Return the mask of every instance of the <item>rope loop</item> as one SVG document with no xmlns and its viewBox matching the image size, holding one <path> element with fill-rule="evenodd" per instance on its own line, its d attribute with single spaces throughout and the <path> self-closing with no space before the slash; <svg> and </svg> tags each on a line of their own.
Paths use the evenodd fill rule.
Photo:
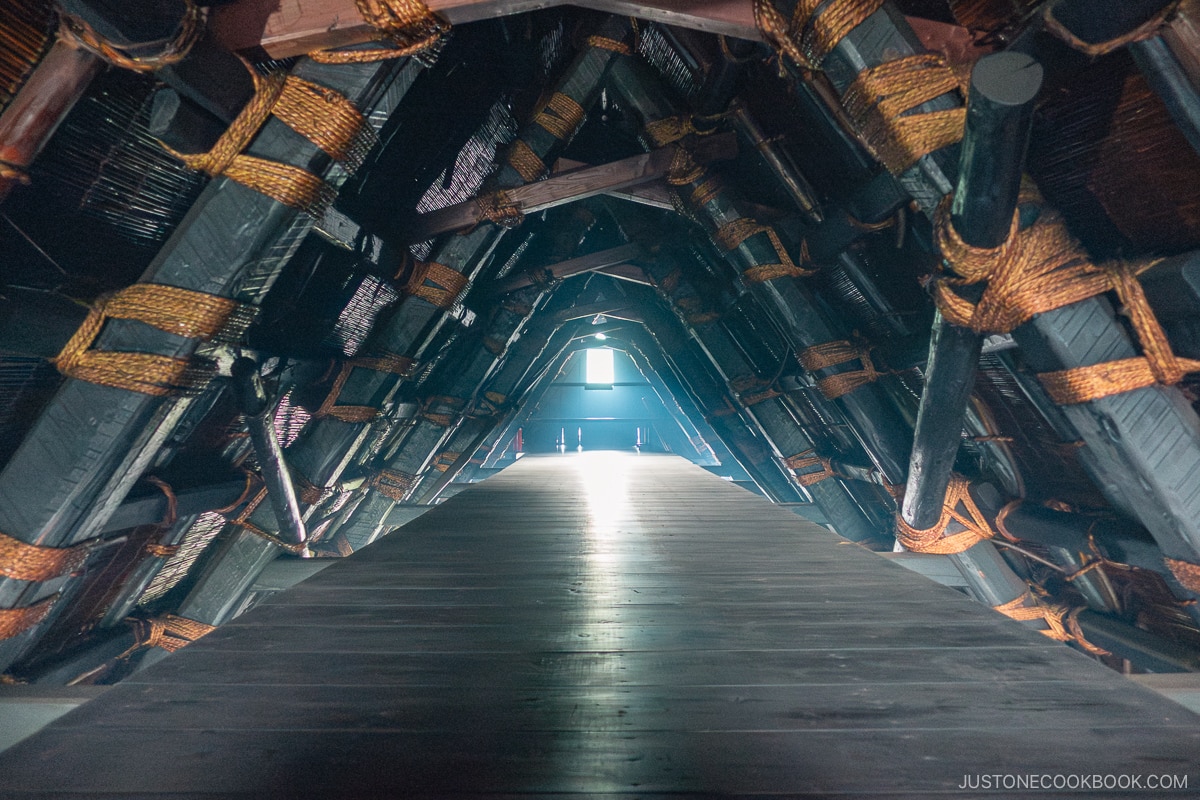
<svg viewBox="0 0 1200 800">
<path fill-rule="evenodd" d="M 142 283 L 133 285 L 97 300 L 80 327 L 52 362 L 65 377 L 156 396 L 165 396 L 196 391 L 206 385 L 213 373 L 212 367 L 193 359 L 135 352 L 94 350 L 93 345 L 109 319 L 138 321 L 170 334 L 185 338 L 205 340 L 237 338 L 249 325 L 258 309 L 226 298 L 167 285 Z"/>
<path fill-rule="evenodd" d="M 836 340 L 807 348 L 797 354 L 798 361 L 807 372 L 813 373 L 857 360 L 861 363 L 861 369 L 841 372 L 817 379 L 816 387 L 826 399 L 833 400 L 839 398 L 875 381 L 885 373 L 877 369 L 870 357 L 870 347 L 847 340 Z"/>
<path fill-rule="evenodd" d="M 357 64 L 413 56 L 428 68 L 434 65 L 452 25 L 443 17 L 435 13 L 421 0 L 355 0 L 361 19 L 377 31 L 376 38 L 390 46 L 379 48 L 345 49 L 319 51 L 308 54 L 315 62 L 327 64 Z"/>
<path fill-rule="evenodd" d="M 203 19 L 200 10 L 194 2 L 187 0 L 185 12 L 173 36 L 158 41 L 125 45 L 118 45 L 101 35 L 85 20 L 59 9 L 59 40 L 75 48 L 85 50 L 116 67 L 141 73 L 149 73 L 180 62 L 187 56 L 204 31 Z"/>
<path fill-rule="evenodd" d="M 925 112 L 914 111 L 922 104 L 959 89 L 958 78 L 941 55 L 925 53 L 906 57 L 863 70 L 849 86 L 842 100 L 848 115 L 877 159 L 893 174 L 898 175 L 910 168 L 923 156 L 961 140 L 965 121 L 965 107 Z"/>
<path fill-rule="evenodd" d="M 905 522 L 900 514 L 896 515 L 896 540 L 909 551 L 922 553 L 951 554 L 963 552 L 979 542 L 992 538 L 996 534 L 969 493 L 969 482 L 962 476 L 954 475 L 948 486 L 942 512 L 937 522 L 927 529 L 916 529 Z M 947 535 L 946 530 L 952 520 L 964 527 L 963 531 Z"/>
<path fill-rule="evenodd" d="M 302 168 L 242 154 L 272 114 L 353 172 L 378 140 L 362 113 L 344 96 L 333 90 L 280 71 L 262 77 L 247 63 L 255 88 L 255 94 L 212 148 L 207 153 L 185 154 L 166 147 L 168 152 L 189 167 L 213 178 L 222 176 L 316 218 L 336 197 L 336 191 L 316 175 Z"/>
<path fill-rule="evenodd" d="M 377 471 L 367 484 L 368 488 L 377 491 L 395 502 L 402 502 L 404 498 L 412 488 L 416 480 L 416 476 L 400 471 L 383 468 Z"/>
<path fill-rule="evenodd" d="M 1145 22 L 1128 32 L 1107 41 L 1092 43 L 1084 41 L 1054 17 L 1054 4 L 1046 4 L 1042 13 L 1045 29 L 1070 47 L 1090 57 L 1095 58 L 1105 55 L 1130 44 L 1151 39 L 1161 34 L 1163 28 L 1167 27 L 1178 11 L 1181 4 L 1180 0 L 1176 0 L 1162 8 Z"/>
<path fill-rule="evenodd" d="M 417 261 L 404 291 L 406 295 L 419 298 L 440 309 L 448 309 L 453 306 L 469 283 L 468 277 L 446 265 L 434 261 L 424 262 Z"/>
</svg>

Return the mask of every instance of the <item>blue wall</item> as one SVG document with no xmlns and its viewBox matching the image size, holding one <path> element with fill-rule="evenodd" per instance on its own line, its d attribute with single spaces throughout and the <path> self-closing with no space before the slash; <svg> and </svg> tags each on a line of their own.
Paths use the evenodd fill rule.
<svg viewBox="0 0 1200 800">
<path fill-rule="evenodd" d="M 524 451 L 534 453 L 554 452 L 560 436 L 565 429 L 567 450 L 576 450 L 581 430 L 584 450 L 616 449 L 631 450 L 636 443 L 638 427 L 642 429 L 643 451 L 676 452 L 687 457 L 694 457 L 695 451 L 650 384 L 626 353 L 614 349 L 615 380 L 611 389 L 586 388 L 585 379 L 586 351 L 578 351 L 569 358 L 537 404 L 524 425 Z"/>
</svg>

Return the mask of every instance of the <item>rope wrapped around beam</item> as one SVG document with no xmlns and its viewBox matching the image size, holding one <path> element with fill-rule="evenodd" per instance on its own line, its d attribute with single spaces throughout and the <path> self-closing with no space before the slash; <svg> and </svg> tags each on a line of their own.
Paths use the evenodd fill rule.
<svg viewBox="0 0 1200 800">
<path fill-rule="evenodd" d="M 454 465 L 461 455 L 459 452 L 445 451 L 438 454 L 433 465 L 433 469 L 440 473 L 444 473 Z"/>
<path fill-rule="evenodd" d="M 934 284 L 934 299 L 946 320 L 982 333 L 1007 333 L 1040 313 L 1069 305 L 1114 290 L 1126 312 L 1144 355 L 1038 375 L 1052 400 L 1061 405 L 1086 402 L 1155 385 L 1176 385 L 1188 373 L 1200 371 L 1200 361 L 1176 356 L 1136 277 L 1158 261 L 1093 263 L 1054 212 L 1043 206 L 1037 219 L 1029 228 L 1017 231 L 1016 216 L 1011 237 L 996 250 L 981 250 L 964 244 L 949 219 L 950 198 L 944 199 L 935 216 L 935 234 L 944 259 L 962 279 L 943 277 Z M 985 282 L 986 287 L 978 303 L 969 302 L 956 292 L 958 287 Z"/>
<path fill-rule="evenodd" d="M 404 289 L 406 295 L 419 298 L 440 309 L 448 309 L 452 307 L 469 283 L 469 277 L 448 266 L 437 262 L 416 262 L 412 273 Z"/>
<path fill-rule="evenodd" d="M 380 410 L 372 406 L 356 405 L 339 405 L 338 400 L 347 380 L 354 369 L 365 369 L 407 377 L 415 365 L 414 359 L 390 352 L 377 356 L 356 357 L 343 361 L 339 371 L 323 403 L 313 415 L 314 419 L 329 417 L 350 423 L 359 423 L 370 422 L 379 416 Z"/>
<path fill-rule="evenodd" d="M 898 542 L 911 552 L 941 554 L 945 555 L 960 553 L 980 542 L 994 537 L 995 532 L 969 493 L 969 482 L 962 476 L 956 475 L 951 478 L 941 515 L 934 525 L 925 529 L 916 529 L 905 522 L 900 514 L 896 514 L 896 537 Z M 947 528 L 952 521 L 963 526 L 964 531 L 946 535 Z"/>
<path fill-rule="evenodd" d="M 778 53 L 786 56 L 799 66 L 808 70 L 816 70 L 842 39 L 852 30 L 883 6 L 883 0 L 798 0 L 789 21 L 770 0 L 754 0 L 753 9 L 756 25 L 765 40 Z"/>
<path fill-rule="evenodd" d="M 417 476 L 397 470 L 381 469 L 375 473 L 367 484 L 367 488 L 377 491 L 395 502 L 401 502 L 413 486 Z"/>
<path fill-rule="evenodd" d="M 526 183 L 537 181 L 548 172 L 548 168 L 539 155 L 522 139 L 517 139 L 512 143 L 507 156 L 507 162 Z"/>
<path fill-rule="evenodd" d="M 923 156 L 961 140 L 965 121 L 966 107 L 924 112 L 913 112 L 917 107 L 944 94 L 957 91 L 960 85 L 957 77 L 940 54 L 919 54 L 887 62 L 860 72 L 841 99 L 849 116 L 878 160 L 892 173 L 898 175 L 912 166 Z"/>
<path fill-rule="evenodd" d="M 173 653 L 216 630 L 216 626 L 173 614 L 165 614 L 151 619 L 133 620 L 137 643 L 121 657 L 125 657 L 140 648 L 151 648 L 156 647 Z"/>
<path fill-rule="evenodd" d="M 40 623 L 49 613 L 58 595 L 51 596 L 29 606 L 16 608 L 0 609 L 0 640 L 8 639 L 18 635 Z"/>
<path fill-rule="evenodd" d="M 554 92 L 542 110 L 534 116 L 533 122 L 547 131 L 557 139 L 564 140 L 572 136 L 585 119 L 585 111 L 581 105 L 571 97 L 561 92 Z"/>
<path fill-rule="evenodd" d="M 1186 561 L 1163 557 L 1164 563 L 1179 584 L 1192 593 L 1200 595 L 1200 566 Z"/>
<path fill-rule="evenodd" d="M 212 368 L 195 360 L 148 353 L 93 350 L 93 346 L 108 319 L 137 321 L 182 338 L 208 340 L 239 337 L 253 320 L 258 309 L 223 297 L 161 284 L 140 283 L 98 299 L 77 331 L 52 361 L 61 373 L 70 378 L 155 396 L 165 396 L 195 391 L 205 386 L 214 373 Z"/>
<path fill-rule="evenodd" d="M 1063 605 L 1046 603 L 1033 596 L 1029 591 L 1010 601 L 991 608 L 1010 618 L 1019 621 L 1030 621 L 1043 620 L 1048 627 L 1040 633 L 1053 640 L 1063 642 L 1073 642 L 1092 655 L 1101 656 L 1111 655 L 1110 652 L 1090 642 L 1086 639 L 1077 619 L 1080 612 L 1086 609 L 1085 605 L 1073 608 Z"/>
<path fill-rule="evenodd" d="M 453 424 L 454 416 L 465 407 L 467 401 L 463 398 L 444 395 L 434 395 L 427 398 L 419 415 L 424 420 L 439 427 L 448 428 Z M 432 410 L 437 407 L 451 409 L 450 411 L 436 412 Z"/>
<path fill-rule="evenodd" d="M 816 384 L 818 390 L 829 400 L 836 399 L 875 381 L 883 374 L 874 365 L 869 355 L 870 348 L 847 340 L 836 340 L 807 348 L 799 353 L 797 357 L 802 367 L 811 373 L 856 360 L 860 361 L 862 369 L 843 372 L 817 379 Z"/>
<path fill-rule="evenodd" d="M 1081 39 L 1054 17 L 1054 4 L 1049 3 L 1044 6 L 1042 13 L 1045 29 L 1070 47 L 1092 58 L 1097 58 L 1134 43 L 1151 39 L 1162 34 L 1179 9 L 1181 2 L 1177 0 L 1165 6 L 1144 23 L 1124 34 L 1102 42 L 1090 43 Z"/>
<path fill-rule="evenodd" d="M 690 114 L 682 114 L 663 118 L 646 123 L 644 127 L 645 134 L 656 147 L 661 147 L 678 142 L 688 136 L 699 133 Z"/>
<path fill-rule="evenodd" d="M 189 167 L 213 178 L 223 176 L 287 206 L 318 217 L 336 196 L 335 190 L 316 175 L 300 167 L 242 154 L 272 114 L 352 171 L 359 166 L 376 140 L 375 133 L 352 102 L 336 91 L 279 71 L 262 77 L 247 63 L 255 88 L 255 95 L 207 153 L 185 154 L 166 147 L 168 152 Z"/>
<path fill-rule="evenodd" d="M 342 365 L 329 391 L 321 405 L 312 415 L 313 419 L 331 418 L 351 424 L 359 424 L 369 422 L 377 418 L 381 413 L 379 409 L 373 406 L 359 405 L 343 405 L 338 403 L 343 388 L 354 368 L 353 360 L 346 360 Z"/>
<path fill-rule="evenodd" d="M 749 283 L 759 283 L 786 277 L 802 277 L 814 275 L 816 271 L 800 267 L 795 264 L 773 228 L 748 217 L 741 217 L 723 225 L 714 233 L 714 238 L 719 247 L 728 252 L 734 250 L 747 240 L 756 235 L 765 235 L 776 253 L 777 261 L 773 263 L 757 264 L 746 269 L 742 274 L 743 280 Z"/>
<path fill-rule="evenodd" d="M 318 505 L 330 490 L 329 487 L 316 485 L 297 469 L 291 467 L 290 472 L 299 502 L 309 505 Z"/>
<path fill-rule="evenodd" d="M 782 395 L 780 391 L 775 387 L 772 381 L 763 379 L 753 375 L 749 375 L 732 379 L 729 383 L 731 391 L 737 394 L 739 400 L 743 406 L 750 407 Z"/>
<path fill-rule="evenodd" d="M 490 417 L 495 416 L 506 410 L 507 396 L 501 393 L 493 391 L 486 391 L 482 396 L 478 398 L 472 411 L 470 416 L 477 417 Z"/>
<path fill-rule="evenodd" d="M 195 3 L 187 0 L 185 12 L 174 35 L 162 40 L 126 46 L 118 45 L 100 34 L 85 20 L 59 9 L 58 40 L 77 49 L 85 50 L 116 67 L 140 73 L 149 73 L 178 63 L 186 57 L 204 32 L 203 18 L 200 9 Z"/>
<path fill-rule="evenodd" d="M 276 535 L 259 527 L 250 521 L 251 516 L 268 496 L 267 488 L 262 488 L 245 506 L 237 517 L 229 520 L 230 524 L 241 528 L 250 533 L 271 543 L 292 554 L 298 554 L 304 551 L 308 546 L 308 542 L 287 542 L 281 539 Z"/>
<path fill-rule="evenodd" d="M 689 325 L 698 326 L 714 322 L 722 318 L 722 313 L 718 310 L 707 307 L 705 300 L 696 294 L 679 298 L 674 302 L 683 314 L 685 320 Z"/>
<path fill-rule="evenodd" d="M 629 45 L 617 40 L 597 35 L 590 35 L 585 40 L 586 47 L 601 49 L 627 56 L 632 55 L 634 51 Z"/>
<path fill-rule="evenodd" d="M 422 0 L 355 0 L 361 19 L 377 31 L 376 38 L 390 46 L 378 48 L 343 49 L 318 51 L 308 54 L 315 62 L 327 64 L 351 64 L 372 62 L 410 56 L 419 56 L 424 64 L 432 66 L 451 27 L 447 19 L 432 11 Z"/>
<path fill-rule="evenodd" d="M 831 460 L 817 455 L 814 449 L 811 448 L 795 455 L 785 458 L 785 465 L 794 471 L 805 470 L 820 466 L 820 471 L 814 472 L 796 473 L 797 482 L 802 486 L 808 487 L 827 479 L 839 477 L 832 469 Z"/>
<path fill-rule="evenodd" d="M 0 575 L 16 580 L 36 582 L 49 580 L 76 572 L 83 566 L 89 556 L 89 547 L 84 544 L 61 548 L 30 544 L 0 532 Z"/>
</svg>

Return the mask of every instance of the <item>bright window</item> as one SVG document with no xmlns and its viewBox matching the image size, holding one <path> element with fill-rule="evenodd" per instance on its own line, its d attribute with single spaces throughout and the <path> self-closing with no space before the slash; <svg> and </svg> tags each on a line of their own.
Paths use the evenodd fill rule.
<svg viewBox="0 0 1200 800">
<path fill-rule="evenodd" d="M 615 379 L 613 350 L 609 348 L 591 348 L 586 351 L 586 375 L 585 380 L 587 384 L 602 384 L 609 385 L 613 384 Z"/>
</svg>

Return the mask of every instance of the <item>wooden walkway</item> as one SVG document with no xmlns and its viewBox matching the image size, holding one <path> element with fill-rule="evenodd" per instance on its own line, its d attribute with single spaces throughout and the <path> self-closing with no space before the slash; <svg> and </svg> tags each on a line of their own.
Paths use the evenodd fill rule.
<svg viewBox="0 0 1200 800">
<path fill-rule="evenodd" d="M 963 792 L 957 787 L 985 776 L 1187 776 L 1186 797 L 1200 792 L 1200 718 L 958 594 L 890 563 L 675 457 L 594 454 L 528 458 L 129 680 L 0 756 L 0 797 L 400 798 L 462 796 L 694 797 L 712 795 L 834 797 L 1022 797 L 1042 791 Z"/>
</svg>

